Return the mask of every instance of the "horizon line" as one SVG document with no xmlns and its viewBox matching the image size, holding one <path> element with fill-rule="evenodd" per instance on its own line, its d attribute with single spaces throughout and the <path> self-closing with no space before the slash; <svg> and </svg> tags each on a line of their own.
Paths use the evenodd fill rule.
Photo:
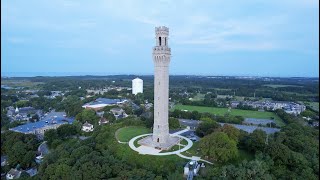
<svg viewBox="0 0 320 180">
<path fill-rule="evenodd" d="M 100 75 L 96 74 L 87 74 L 63 75 L 62 73 L 64 72 L 58 72 L 61 73 L 62 74 L 53 75 L 32 75 L 28 76 L 10 75 L 2 75 L 1 73 L 1 78 L 22 78 L 41 77 L 64 77 L 83 76 L 113 76 L 117 75 L 136 76 L 152 76 L 155 74 L 150 74 L 146 73 L 142 74 L 129 73 L 113 73 Z M 203 76 L 222 77 L 251 77 L 270 78 L 319 78 L 319 76 L 276 76 L 268 75 L 270 76 L 256 75 L 224 75 L 204 74 L 169 74 L 169 76 Z M 30 73 L 34 74 L 31 72 L 20 72 L 16 74 L 26 73 Z M 47 72 L 44 74 L 57 73 L 55 72 Z M 73 72 L 76 73 L 78 72 Z"/>
</svg>

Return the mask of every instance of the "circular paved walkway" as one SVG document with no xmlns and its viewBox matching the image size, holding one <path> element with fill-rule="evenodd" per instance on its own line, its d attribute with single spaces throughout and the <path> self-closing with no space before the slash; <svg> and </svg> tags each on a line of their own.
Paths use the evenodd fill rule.
<svg viewBox="0 0 320 180">
<path fill-rule="evenodd" d="M 158 156 L 169 155 L 178 154 L 187 150 L 191 148 L 193 144 L 193 142 L 189 139 L 180 135 L 174 134 L 176 135 L 171 135 L 169 136 L 178 137 L 182 139 L 184 139 L 189 143 L 181 149 L 176 151 L 171 152 L 167 152 L 161 153 L 160 150 L 156 150 L 155 148 L 151 148 L 146 146 L 141 145 L 139 148 L 135 147 L 134 143 L 137 139 L 146 136 L 151 135 L 153 134 L 144 134 L 135 137 L 130 140 L 129 143 L 130 148 L 140 153 L 141 154 L 157 155 Z"/>
</svg>

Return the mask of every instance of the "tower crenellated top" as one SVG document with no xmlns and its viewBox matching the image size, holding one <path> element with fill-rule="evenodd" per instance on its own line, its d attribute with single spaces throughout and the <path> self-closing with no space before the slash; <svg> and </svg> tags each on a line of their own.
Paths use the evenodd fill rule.
<svg viewBox="0 0 320 180">
<path fill-rule="evenodd" d="M 169 34 L 169 28 L 164 26 L 158 26 L 160 27 L 155 27 L 155 30 L 156 34 L 161 32 Z"/>
<path fill-rule="evenodd" d="M 155 47 L 153 49 L 153 57 L 155 65 L 163 65 L 168 66 L 168 65 L 170 62 L 171 50 L 168 44 L 169 37 L 169 28 L 164 26 L 158 26 L 160 27 L 155 27 L 155 32 L 156 38 L 155 36 L 156 43 Z"/>
<path fill-rule="evenodd" d="M 155 27 L 156 42 L 156 46 L 164 46 L 168 47 L 168 44 L 169 28 L 164 26 L 158 26 L 160 27 Z"/>
</svg>

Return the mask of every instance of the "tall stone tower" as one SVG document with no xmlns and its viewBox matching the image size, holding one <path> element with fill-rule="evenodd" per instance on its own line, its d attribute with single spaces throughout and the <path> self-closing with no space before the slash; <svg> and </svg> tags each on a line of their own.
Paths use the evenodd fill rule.
<svg viewBox="0 0 320 180">
<path fill-rule="evenodd" d="M 169 134 L 168 114 L 169 108 L 169 67 L 171 52 L 171 50 L 168 46 L 169 29 L 163 26 L 155 28 L 156 40 L 156 44 L 153 50 L 154 72 L 154 121 L 153 132 L 152 136 L 149 136 L 138 141 L 139 144 L 156 148 L 164 150 L 169 149 L 176 144 L 179 143 L 179 138 Z"/>
<path fill-rule="evenodd" d="M 156 41 L 156 45 L 153 49 L 154 73 L 154 115 L 153 138 L 153 142 L 161 147 L 161 145 L 168 142 L 169 134 L 168 114 L 169 98 L 169 66 L 171 53 L 171 49 L 168 47 L 168 43 L 169 29 L 164 26 L 155 28 Z"/>
</svg>

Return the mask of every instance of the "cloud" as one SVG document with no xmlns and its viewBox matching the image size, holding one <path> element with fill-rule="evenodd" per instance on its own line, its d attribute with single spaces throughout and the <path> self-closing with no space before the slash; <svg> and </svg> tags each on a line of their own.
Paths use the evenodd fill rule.
<svg viewBox="0 0 320 180">
<path fill-rule="evenodd" d="M 8 28 L 21 28 L 54 33 L 66 34 L 86 39 L 85 41 L 93 41 L 83 36 L 92 36 L 102 37 L 99 41 L 106 43 L 110 46 L 119 42 L 124 43 L 133 41 L 133 39 L 137 40 L 141 37 L 147 40 L 151 40 L 153 36 L 149 30 L 155 26 L 164 25 L 170 27 L 170 43 L 174 45 L 185 46 L 195 45 L 200 46 L 197 48 L 210 49 L 214 46 L 216 50 L 230 51 L 237 49 L 250 50 L 254 51 L 274 49 L 287 49 L 292 46 L 295 51 L 303 39 L 295 45 L 290 44 L 286 44 L 288 31 L 304 31 L 303 27 L 300 28 L 296 17 L 303 17 L 303 13 L 310 10 L 311 7 L 317 9 L 318 0 L 309 0 L 303 1 L 299 0 L 269 1 L 249 0 L 241 2 L 235 3 L 230 7 L 231 1 L 207 1 L 205 0 L 200 3 L 194 0 L 182 1 L 178 1 L 163 0 L 159 1 L 119 0 L 101 0 L 94 3 L 88 3 L 71 0 L 58 0 L 40 4 L 36 9 L 35 14 L 26 16 L 30 12 L 17 3 L 7 3 L 6 8 L 9 17 L 5 18 Z M 131 40 L 120 37 L 125 33 L 131 34 Z M 7 7 L 14 7 L 14 11 L 9 11 Z M 95 45 L 102 45 L 99 42 Z M 297 7 L 301 7 L 298 12 Z"/>
</svg>

